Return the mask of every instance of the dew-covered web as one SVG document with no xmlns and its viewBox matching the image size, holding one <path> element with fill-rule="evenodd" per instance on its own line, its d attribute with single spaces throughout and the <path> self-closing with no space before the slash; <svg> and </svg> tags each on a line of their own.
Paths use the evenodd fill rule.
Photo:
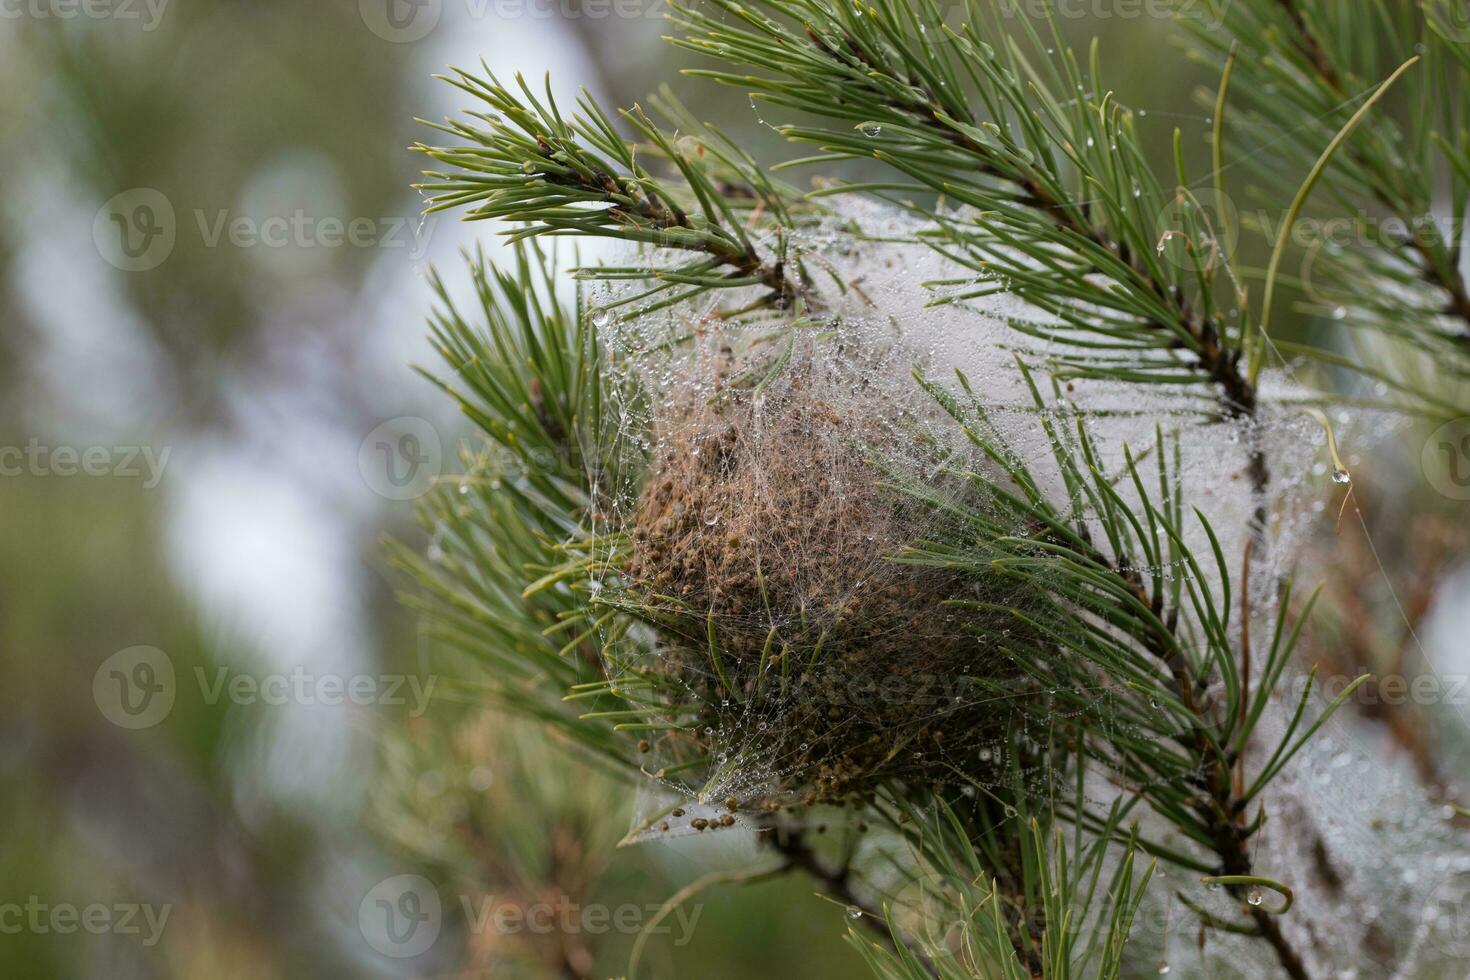
<svg viewBox="0 0 1470 980">
<path fill-rule="evenodd" d="M 613 681 L 625 696 L 655 705 L 639 720 L 650 786 L 633 837 L 729 825 L 792 804 L 860 803 L 879 780 L 891 777 L 980 788 L 1017 775 L 992 769 L 1021 730 L 1021 745 L 1044 746 L 1049 731 L 1016 702 L 1039 695 L 998 650 L 997 638 L 1018 626 L 984 609 L 1026 605 L 1022 588 L 978 573 L 907 561 L 911 549 L 950 538 L 965 525 L 957 516 L 992 506 L 969 474 L 993 475 L 994 467 L 914 378 L 914 371 L 958 394 L 961 371 L 1011 454 L 1023 461 L 1062 513 L 1085 513 L 1084 500 L 1070 498 L 1041 421 L 1085 427 L 1104 473 L 1123 474 L 1127 446 L 1147 487 L 1159 486 L 1159 432 L 1178 435 L 1167 446 L 1169 488 L 1208 518 L 1233 575 L 1245 562 L 1252 519 L 1265 500 L 1268 530 L 1251 555 L 1250 626 L 1263 634 L 1276 616 L 1280 581 L 1291 572 L 1303 529 L 1328 519 L 1321 502 L 1334 487 L 1323 427 L 1300 407 L 1306 392 L 1286 376 L 1265 373 L 1258 412 L 1249 420 L 1221 414 L 1204 385 L 1142 385 L 1079 380 L 1052 389 L 1046 366 L 1058 348 L 1010 329 L 1007 320 L 1043 318 L 1010 295 L 938 305 L 935 283 L 960 281 L 969 273 L 914 239 L 921 227 L 900 212 L 851 202 L 820 226 L 787 237 L 792 262 L 803 262 L 816 297 L 810 306 L 726 320 L 718 311 L 742 307 L 761 294 L 720 290 L 643 315 L 622 303 L 644 286 L 597 283 L 582 297 L 606 357 L 608 410 L 600 439 L 618 463 L 619 482 L 598 479 L 599 603 L 626 614 L 603 622 Z M 1349 444 L 1377 423 L 1361 412 L 1333 419 L 1339 442 Z M 1182 538 L 1197 557 L 1214 554 L 1202 523 L 1185 519 Z M 1196 586 L 1220 592 L 1214 561 L 1204 560 Z M 1252 453 L 1269 459 L 1269 483 L 1262 489 L 1252 477 Z M 1017 357 L 1033 369 L 1045 405 L 1038 410 Z M 1113 485 L 1128 506 L 1141 505 L 1129 479 Z M 656 250 L 617 262 L 660 265 Z M 1194 573 L 1182 566 L 1161 569 L 1165 582 Z M 1265 858 L 1291 837 L 1267 834 Z M 1041 758 L 1021 781 L 1046 779 Z M 1096 517 L 1085 517 L 1097 542 L 1107 538 Z M 1117 790 L 1096 779 L 1099 804 Z"/>
<path fill-rule="evenodd" d="M 939 770 L 961 758 L 984 761 L 984 741 L 1004 734 L 1006 711 L 994 693 L 967 689 L 966 678 L 995 676 L 1000 660 L 976 638 L 997 625 L 958 603 L 972 596 L 973 582 L 954 571 L 892 560 L 916 544 L 944 536 L 947 509 L 979 505 L 972 484 L 961 475 L 985 464 L 910 374 L 927 356 L 907 342 L 900 320 L 865 313 L 803 322 L 781 317 L 737 327 L 715 320 L 689 327 L 678 312 L 625 325 L 607 343 L 613 362 L 636 372 L 646 414 L 618 421 L 642 435 L 618 434 L 621 443 L 647 449 L 641 477 L 606 508 L 623 534 L 619 601 L 655 626 L 659 676 L 697 706 L 696 747 L 668 737 L 650 754 L 663 771 L 688 763 L 681 750 L 710 753 L 698 796 L 762 808 L 790 802 L 833 802 L 869 788 L 878 778 Z M 898 486 L 922 486 L 928 500 L 906 496 Z M 986 598 L 1006 604 L 1016 598 L 999 588 Z"/>
</svg>

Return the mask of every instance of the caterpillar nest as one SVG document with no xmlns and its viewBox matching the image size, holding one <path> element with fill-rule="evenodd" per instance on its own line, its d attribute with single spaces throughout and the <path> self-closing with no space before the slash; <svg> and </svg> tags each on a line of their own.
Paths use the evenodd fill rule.
<svg viewBox="0 0 1470 980">
<path fill-rule="evenodd" d="M 995 651 L 994 637 L 1016 627 L 1012 616 L 977 609 L 981 602 L 1005 601 L 1000 584 L 904 559 L 910 546 L 956 532 L 936 499 L 961 508 L 982 506 L 975 483 L 961 474 L 980 463 L 966 455 L 957 461 L 953 422 L 941 423 L 912 380 L 881 352 L 824 349 L 820 341 L 804 338 L 782 355 L 737 357 L 725 347 L 711 368 L 690 368 L 654 421 L 657 450 L 628 522 L 632 545 L 624 572 L 643 619 L 656 625 L 662 646 L 654 668 L 706 706 L 696 729 L 701 749 L 742 769 L 742 795 L 817 804 L 863 793 L 887 777 L 940 783 L 953 770 L 982 771 L 988 744 L 1004 734 L 1007 714 L 997 708 L 995 689 L 1017 679 L 1018 669 Z M 894 485 L 918 482 L 925 500 Z"/>
</svg>

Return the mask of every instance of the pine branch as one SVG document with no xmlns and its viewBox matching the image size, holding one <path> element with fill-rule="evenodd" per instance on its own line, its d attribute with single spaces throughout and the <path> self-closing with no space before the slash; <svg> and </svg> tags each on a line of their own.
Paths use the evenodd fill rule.
<svg viewBox="0 0 1470 980">
<path fill-rule="evenodd" d="M 1119 487 L 1091 464 L 1098 456 L 1080 419 L 1073 430 L 1043 420 L 1071 500 L 1082 501 L 1081 512 L 1057 510 L 960 376 L 966 403 L 928 381 L 922 383 L 1009 478 L 1010 487 L 993 487 L 998 513 L 971 512 L 969 534 L 953 547 L 937 542 L 917 551 L 913 559 L 953 568 L 981 568 L 1014 576 L 1053 597 L 1048 609 L 1012 612 L 1038 641 L 1013 640 L 1004 646 L 1056 700 L 1040 709 L 1048 714 L 1077 712 L 1081 736 L 1138 796 L 1194 843 L 1212 853 L 1215 864 L 1207 867 L 1147 840 L 1138 843 L 1145 850 L 1217 877 L 1252 875 L 1247 843 L 1265 818 L 1247 813 L 1256 796 L 1366 677 L 1358 679 L 1299 735 L 1312 687 L 1309 682 L 1287 731 L 1249 782 L 1243 778 L 1242 759 L 1300 635 L 1302 622 L 1288 630 L 1289 585 L 1255 684 L 1247 685 L 1228 626 L 1232 613 L 1230 575 L 1212 528 L 1197 514 L 1213 550 L 1214 577 L 1223 593 L 1217 596 L 1203 565 L 1184 544 L 1184 503 L 1170 477 L 1165 436 L 1157 435 L 1157 494 L 1151 492 L 1131 453 Z M 1242 901 L 1256 932 L 1272 945 L 1283 968 L 1294 977 L 1303 977 L 1301 959 L 1266 912 Z M 1083 513 L 1106 531 L 1107 544 L 1094 543 Z M 1166 584 L 1161 569 L 1171 567 L 1188 581 Z M 1093 672 L 1100 670 L 1111 680 L 1102 698 Z M 1244 900 L 1247 886 L 1227 883 L 1230 893 Z M 1206 694 L 1218 686 L 1225 696 L 1217 703 Z M 990 541 L 994 551 L 976 549 L 973 541 Z M 1085 811 L 1073 818 L 1088 824 Z"/>
<path fill-rule="evenodd" d="M 1344 89 L 1326 53 L 1307 23 L 1295 0 L 1276 0 L 1293 26 L 1297 42 L 1302 52 L 1317 73 L 1328 86 L 1341 94 Z"/>
<path fill-rule="evenodd" d="M 469 218 L 514 221 L 518 268 L 475 277 L 487 324 L 470 324 L 446 303 L 434 333 L 454 377 L 441 383 L 489 438 L 460 494 L 435 494 L 426 510 L 440 556 L 400 558 L 421 582 L 432 635 L 484 662 L 492 694 L 626 772 L 657 742 L 665 767 L 645 773 L 704 798 L 741 760 L 712 761 L 714 705 L 753 696 L 787 650 L 756 649 L 748 685 L 729 679 L 714 614 L 665 595 L 657 607 L 619 586 L 635 530 L 603 527 L 598 501 L 643 479 L 644 451 L 601 436 L 614 405 L 638 404 L 642 391 L 611 391 L 587 317 L 557 302 L 536 237 L 594 236 L 652 246 L 681 266 L 581 269 L 582 277 L 651 280 L 650 289 L 622 302 L 657 310 L 721 287 L 760 293 L 750 310 L 819 302 L 781 234 L 797 222 L 792 196 L 718 133 L 703 137 L 675 104 L 662 111 L 686 136 L 667 136 L 636 107 L 622 116 L 643 142 L 630 145 L 585 94 L 570 118 L 519 81 L 518 93 L 459 71 L 450 81 L 490 107 L 439 127 L 460 145 L 417 148 L 452 169 L 426 182 L 431 211 L 467 206 Z M 942 496 L 933 479 L 900 488 L 947 519 L 898 560 L 1019 587 L 1004 601 L 984 589 L 950 603 L 1021 627 L 984 639 L 1025 673 L 981 680 L 1061 738 L 1044 756 L 1060 772 L 1074 760 L 1075 796 L 1034 794 L 1034 786 L 989 786 L 952 766 L 984 799 L 957 815 L 945 783 L 893 773 L 877 784 L 890 814 L 919 795 L 949 822 L 944 841 L 922 828 L 912 839 L 936 862 L 949 851 L 984 888 L 981 941 L 1008 980 L 1064 976 L 1102 941 L 1103 976 L 1116 976 L 1130 912 L 1082 943 L 1069 916 L 1075 892 L 1113 844 L 1127 846 L 1120 892 L 1131 897 L 1134 848 L 1218 879 L 1240 904 L 1240 922 L 1197 908 L 1203 922 L 1261 937 L 1291 978 L 1307 976 L 1274 911 L 1247 900 L 1253 882 L 1292 892 L 1255 874 L 1249 845 L 1266 818 L 1250 806 L 1354 689 L 1310 717 L 1311 680 L 1281 737 L 1261 748 L 1259 728 L 1302 631 L 1285 584 L 1269 641 L 1247 652 L 1254 624 L 1213 528 L 1182 499 L 1176 433 L 1156 432 L 1146 468 L 1125 448 L 1126 471 L 1105 476 L 1086 424 L 1044 399 L 1028 371 L 1039 422 L 1049 438 L 1061 484 L 1044 490 L 960 376 L 961 397 L 920 379 L 995 469 L 946 475 L 974 492 Z M 818 161 L 876 157 L 904 180 L 843 186 L 833 191 L 938 196 L 945 204 L 904 203 L 933 220 L 925 241 L 975 275 L 948 283 L 947 303 L 1008 291 L 1039 311 L 1015 329 L 1063 346 L 1051 362 L 1054 396 L 1069 377 L 1200 388 L 1210 415 L 1249 420 L 1258 413 L 1252 330 L 1245 293 L 1219 244 L 1233 229 L 1212 227 L 1178 161 L 1167 194 L 1148 165 L 1130 112 L 1100 88 L 1095 49 L 1086 75 L 1055 30 L 1044 40 L 1026 20 L 1012 33 L 978 24 L 950 32 L 931 6 L 886 0 L 859 7 L 814 0 L 711 0 L 735 25 L 679 5 L 674 19 L 692 33 L 675 43 L 763 73 L 695 72 L 829 122 L 781 128 L 791 140 L 819 145 Z M 774 830 L 765 841 L 863 919 L 884 944 L 867 959 L 903 978 L 958 975 L 948 952 L 905 938 L 863 894 L 849 863 L 828 864 L 801 836 Z M 1291 27 L 1291 62 L 1308 82 L 1296 98 L 1340 100 L 1355 74 L 1338 68 L 1338 44 L 1319 40 L 1317 20 L 1288 0 L 1248 0 L 1244 16 Z M 1412 177 L 1379 181 L 1377 169 L 1397 153 L 1381 131 L 1357 134 L 1333 193 L 1376 187 L 1386 201 L 1417 201 Z M 1133 806 L 1146 806 L 1187 841 L 1181 848 L 1120 830 Z M 1263 446 L 1251 443 L 1248 471 L 1257 502 L 1253 534 L 1262 535 L 1269 473 Z M 1082 791 L 1086 773 L 1113 777 L 1127 795 L 1101 813 Z M 690 671 L 655 672 L 652 635 L 691 654 Z M 1060 837 L 1062 827 L 1076 833 L 1070 855 Z"/>
<path fill-rule="evenodd" d="M 957 294 L 959 299 L 1003 289 L 1068 322 L 1088 348 L 1097 333 L 1125 352 L 1116 359 L 1061 362 L 1056 377 L 1111 377 L 1132 382 L 1188 380 L 1194 374 L 1214 385 L 1225 417 L 1253 419 L 1258 411 L 1256 387 L 1243 362 L 1250 321 L 1231 339 L 1215 302 L 1214 278 L 1221 267 L 1233 281 L 1227 262 L 1217 265 L 1216 242 L 1230 230 L 1209 228 L 1194 204 L 1181 163 L 1177 174 L 1187 261 L 1181 268 L 1195 283 L 1193 294 L 1174 268 L 1157 260 L 1176 232 L 1167 229 L 1157 245 L 1145 238 L 1148 212 L 1164 210 L 1157 180 L 1144 162 L 1130 118 L 1110 96 L 1086 106 L 1087 85 L 1070 51 L 1065 53 L 1061 75 L 1033 68 L 1020 43 L 996 32 L 996 44 L 1010 55 L 1004 66 L 974 26 L 956 32 L 908 4 L 877 3 L 860 12 L 799 0 L 755 4 L 803 24 L 799 33 L 730 0 L 713 2 L 756 29 L 742 32 L 676 3 L 674 20 L 693 33 L 675 42 L 700 53 L 767 69 L 776 80 L 721 71 L 690 72 L 750 90 L 773 104 L 854 122 L 859 135 L 805 127 L 780 127 L 790 139 L 821 144 L 826 159 L 872 155 L 930 189 L 979 209 L 972 230 L 936 212 L 930 215 L 948 240 L 945 254 L 981 274 L 998 275 L 1000 286 Z M 1258 539 L 1265 534 L 1270 467 L 1263 448 L 1252 442 L 1246 471 L 1256 498 L 1251 530 Z M 1188 352 L 1194 362 L 1182 370 L 1160 368 L 1140 355 L 1159 350 Z M 1037 327 L 1036 335 L 1066 343 L 1074 337 Z M 1044 59 L 1044 42 L 1030 34 L 1030 56 Z M 967 85 L 975 91 L 988 119 L 966 97 Z M 1237 284 L 1233 302 L 1246 309 L 1244 292 Z M 1091 90 L 1100 88 L 1094 51 Z M 1101 316 L 1108 309 L 1124 318 L 1121 323 Z M 1053 25 L 1052 45 L 1063 47 Z M 990 180 L 977 186 L 975 173 Z"/>
<path fill-rule="evenodd" d="M 562 559 L 557 543 L 577 534 L 586 521 L 591 479 L 618 479 L 618 447 L 600 444 L 594 435 L 606 393 L 595 332 L 556 292 L 557 264 L 533 242 L 521 242 L 508 269 L 493 268 L 479 254 L 468 262 L 477 302 L 476 317 L 458 310 L 437 275 L 432 280 L 441 302 L 432 319 L 432 339 L 451 375 L 447 379 L 422 371 L 460 406 L 485 441 L 464 456 L 465 473 L 425 497 L 419 517 L 432 542 L 427 557 L 400 543 L 390 542 L 390 558 L 414 588 L 405 589 L 402 599 L 421 614 L 425 635 L 464 660 L 464 679 L 477 700 L 487 698 L 558 731 L 570 743 L 624 773 L 637 768 L 626 739 L 614 737 L 606 722 L 579 718 L 561 702 L 566 692 L 605 677 L 601 652 L 581 629 L 588 623 L 585 584 L 578 589 L 526 591 L 524 587 Z"/>
<path fill-rule="evenodd" d="M 1216 276 L 1234 277 L 1216 244 L 1229 230 L 1210 228 L 1179 171 L 1179 228 L 1153 231 L 1154 217 L 1171 209 L 1139 146 L 1131 115 L 1110 96 L 1090 95 L 1098 89 L 1095 52 L 1090 88 L 1070 50 L 1053 66 L 1044 40 L 1030 29 L 1021 42 L 995 28 L 983 34 L 978 22 L 953 32 L 929 6 L 884 0 L 855 9 L 814 0 L 710 0 L 742 29 L 676 2 L 672 19 L 689 33 L 673 42 L 704 55 L 765 70 L 761 76 L 711 69 L 687 72 L 748 90 L 769 103 L 853 124 L 855 132 L 803 126 L 778 127 L 791 140 L 820 144 L 824 155 L 804 163 L 874 156 L 924 187 L 977 210 L 953 218 L 933 211 L 938 249 L 991 282 L 948 296 L 953 302 L 1005 290 L 1063 322 L 1015 326 L 1050 341 L 1075 345 L 1077 356 L 1057 359 L 1057 376 L 1111 378 L 1137 383 L 1209 383 L 1217 390 L 1219 410 L 1228 418 L 1254 418 L 1258 407 L 1257 387 L 1242 363 L 1249 322 L 1232 333 L 1217 302 Z M 1269 462 L 1259 452 L 1251 459 L 1250 476 L 1260 495 L 1269 483 Z M 1161 258 L 1175 236 L 1183 240 L 1184 255 L 1176 267 Z M 1240 289 L 1228 288 L 1230 305 L 1245 308 Z M 1053 22 L 1051 44 L 1062 47 Z M 1264 498 L 1256 518 L 1264 526 Z"/>
<path fill-rule="evenodd" d="M 457 170 L 427 173 L 432 180 L 417 187 L 431 195 L 426 214 L 466 206 L 469 220 L 501 219 L 523 225 L 506 232 L 511 241 L 562 235 L 613 238 L 701 256 L 693 262 L 669 270 L 592 268 L 578 271 L 585 277 L 640 277 L 662 283 L 636 300 L 671 291 L 658 305 L 682 302 L 704 290 L 760 286 L 768 291 L 756 304 L 783 309 L 807 292 L 783 254 L 763 254 L 736 212 L 760 207 L 783 228 L 792 222 L 781 191 L 733 147 L 716 140 L 670 139 L 637 106 L 621 115 L 647 142 L 646 154 L 668 162 L 677 180 L 656 178 L 638 161 L 639 145 L 626 143 L 585 91 L 577 102 L 582 113 L 563 118 L 547 86 L 544 105 L 518 75 L 519 94 L 506 88 L 491 73 L 483 80 L 461 70 L 453 76 L 438 76 L 483 101 L 492 111 L 467 113 L 482 125 L 456 121 L 431 125 L 463 141 L 459 146 L 416 145 L 415 149 Z"/>
<path fill-rule="evenodd" d="M 1423 277 L 1428 284 L 1445 292 L 1449 298 L 1443 312 L 1462 320 L 1460 340 L 1470 345 L 1470 292 L 1457 266 L 1442 253 L 1439 243 L 1431 246 L 1414 236 L 1402 245 L 1414 251 L 1418 257 Z M 1325 85 L 1341 98 L 1349 95 L 1316 35 L 1297 8 L 1293 0 L 1279 0 L 1291 20 L 1298 41 Z M 1376 176 L 1375 196 L 1380 203 L 1402 219 L 1410 221 L 1418 217 L 1418 213 L 1406 208 L 1403 202 L 1394 200 L 1387 190 L 1393 183 L 1393 175 L 1384 172 L 1379 161 L 1358 150 L 1359 161 Z"/>
<path fill-rule="evenodd" d="M 1113 980 L 1121 977 L 1131 926 L 1155 870 L 1153 864 L 1138 871 L 1136 837 L 1121 828 L 1133 804 L 1119 801 L 1110 808 L 1096 833 L 1085 837 L 1077 826 L 1069 833 L 1050 817 L 1055 801 L 1043 793 L 1025 792 L 1020 781 L 1030 765 L 1013 742 L 1006 764 L 1013 785 L 986 786 L 963 778 L 967 793 L 938 800 L 898 796 L 888 802 L 891 828 L 906 840 L 912 853 L 892 860 L 913 876 L 904 887 L 935 932 L 918 937 L 934 973 L 919 969 L 918 961 L 905 956 L 909 947 L 896 947 L 886 956 L 850 937 L 877 974 L 891 980 L 909 980 L 932 975 L 948 980 L 973 980 L 978 974 L 1003 980 L 1060 980 L 1078 975 Z M 1087 799 L 1084 756 L 1070 756 L 1073 772 L 1064 774 L 1069 757 L 1059 749 L 1046 766 L 1052 790 L 1080 809 Z M 1103 876 L 1111 857 L 1111 875 Z"/>
<path fill-rule="evenodd" d="M 1307 253 L 1308 268 L 1327 265 L 1303 285 L 1314 305 L 1326 302 L 1320 294 L 1344 294 L 1335 318 L 1352 313 L 1353 325 L 1373 330 L 1436 358 L 1449 357 L 1462 375 L 1470 374 L 1470 291 L 1459 265 L 1470 175 L 1470 107 L 1451 94 L 1470 78 L 1470 54 L 1431 0 L 1422 15 L 1415 3 L 1390 10 L 1374 0 L 1308 9 L 1295 0 L 1249 0 L 1223 4 L 1212 0 L 1209 12 L 1226 28 L 1223 32 L 1185 15 L 1201 48 L 1223 60 L 1232 44 L 1239 46 L 1245 83 L 1239 87 L 1254 109 L 1246 118 L 1246 132 L 1271 126 L 1281 134 L 1270 140 L 1272 169 L 1259 168 L 1262 180 L 1280 186 L 1279 155 L 1284 152 L 1297 161 L 1310 160 L 1311 146 L 1393 68 L 1416 51 L 1424 53 L 1409 98 L 1409 119 L 1405 126 L 1378 112 L 1353 136 L 1325 180 L 1340 205 L 1349 210 L 1375 204 L 1401 223 L 1405 231 L 1394 235 L 1368 228 L 1370 239 L 1344 255 Z M 1453 231 L 1448 234 L 1422 219 L 1432 213 L 1437 184 L 1446 178 L 1451 187 Z M 1391 379 L 1404 393 L 1417 398 L 1413 383 Z M 1365 38 L 1364 23 L 1374 24 Z"/>
</svg>

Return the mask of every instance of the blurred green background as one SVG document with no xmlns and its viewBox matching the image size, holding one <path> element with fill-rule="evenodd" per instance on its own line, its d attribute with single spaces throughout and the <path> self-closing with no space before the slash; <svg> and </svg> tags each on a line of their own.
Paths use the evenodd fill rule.
<svg viewBox="0 0 1470 980">
<path fill-rule="evenodd" d="M 438 119 L 461 106 L 455 91 L 429 77 L 449 64 L 542 74 L 569 98 L 581 84 L 612 105 L 634 102 L 687 62 L 663 42 L 660 4 L 519 0 L 151 0 L 0 2 L 0 160 L 0 446 L 15 448 L 0 490 L 0 975 L 21 977 L 620 976 L 633 938 L 626 930 L 568 945 L 533 936 L 502 944 L 466 925 L 458 900 L 554 894 L 645 911 L 707 871 L 750 863 L 750 844 L 722 839 L 612 849 L 631 820 L 635 793 L 583 769 L 536 733 L 489 719 L 473 704 L 358 704 L 210 689 L 222 679 L 426 677 L 427 658 L 379 549 L 385 532 L 423 546 L 406 490 L 372 467 L 381 443 L 417 431 L 427 467 L 448 473 L 467 427 L 407 365 L 432 361 L 422 333 L 431 264 L 463 289 L 458 249 L 493 236 L 487 228 L 419 218 L 415 116 Z M 663 977 L 852 977 L 862 968 L 841 939 L 846 921 L 804 881 L 704 891 L 690 943 L 652 938 L 644 974 Z M 1162 153 L 1176 124 L 1192 158 L 1205 159 L 1207 125 L 1191 94 L 1210 79 L 1164 45 L 1173 28 L 1154 18 L 1066 20 L 1078 40 L 1100 32 L 1113 83 L 1146 117 Z M 402 874 L 422 875 L 444 899 L 443 932 L 416 957 L 387 956 L 361 920 L 375 886 Z M 158 650 L 175 675 L 172 707 L 152 724 L 130 728 L 105 708 L 119 651 Z M 736 92 L 687 83 L 679 96 L 769 162 L 795 156 Z M 94 459 L 90 476 L 66 450 Z M 121 677 L 145 682 L 128 660 Z"/>
</svg>

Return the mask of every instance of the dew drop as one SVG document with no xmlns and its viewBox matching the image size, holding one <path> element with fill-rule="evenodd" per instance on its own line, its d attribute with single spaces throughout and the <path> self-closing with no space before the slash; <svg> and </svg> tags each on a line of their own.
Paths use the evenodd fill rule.
<svg viewBox="0 0 1470 980">
<path fill-rule="evenodd" d="M 1346 468 L 1338 467 L 1332 471 L 1332 480 L 1335 484 L 1344 485 L 1351 484 L 1352 480 L 1350 473 Z"/>
<path fill-rule="evenodd" d="M 1247 901 L 1250 906 L 1255 907 L 1259 907 L 1263 901 L 1263 895 L 1260 886 L 1252 886 L 1247 895 Z"/>
<path fill-rule="evenodd" d="M 852 920 L 860 919 L 864 914 L 862 910 L 856 906 L 850 905 L 845 908 L 845 913 L 848 918 Z"/>
<path fill-rule="evenodd" d="M 610 311 L 604 308 L 596 308 L 591 313 L 590 318 L 593 325 L 598 328 L 604 328 L 608 326 L 612 319 L 612 315 Z"/>
<path fill-rule="evenodd" d="M 712 507 L 706 507 L 703 512 L 703 521 L 706 526 L 713 526 L 719 524 L 721 517 L 719 511 Z"/>
<path fill-rule="evenodd" d="M 1171 973 L 1171 967 L 1167 961 L 1161 960 L 1157 966 L 1157 974 L 1164 975 Z"/>
<path fill-rule="evenodd" d="M 872 138 L 881 135 L 882 131 L 882 126 L 875 123 L 866 123 L 861 126 L 861 130 L 864 135 Z"/>
</svg>

